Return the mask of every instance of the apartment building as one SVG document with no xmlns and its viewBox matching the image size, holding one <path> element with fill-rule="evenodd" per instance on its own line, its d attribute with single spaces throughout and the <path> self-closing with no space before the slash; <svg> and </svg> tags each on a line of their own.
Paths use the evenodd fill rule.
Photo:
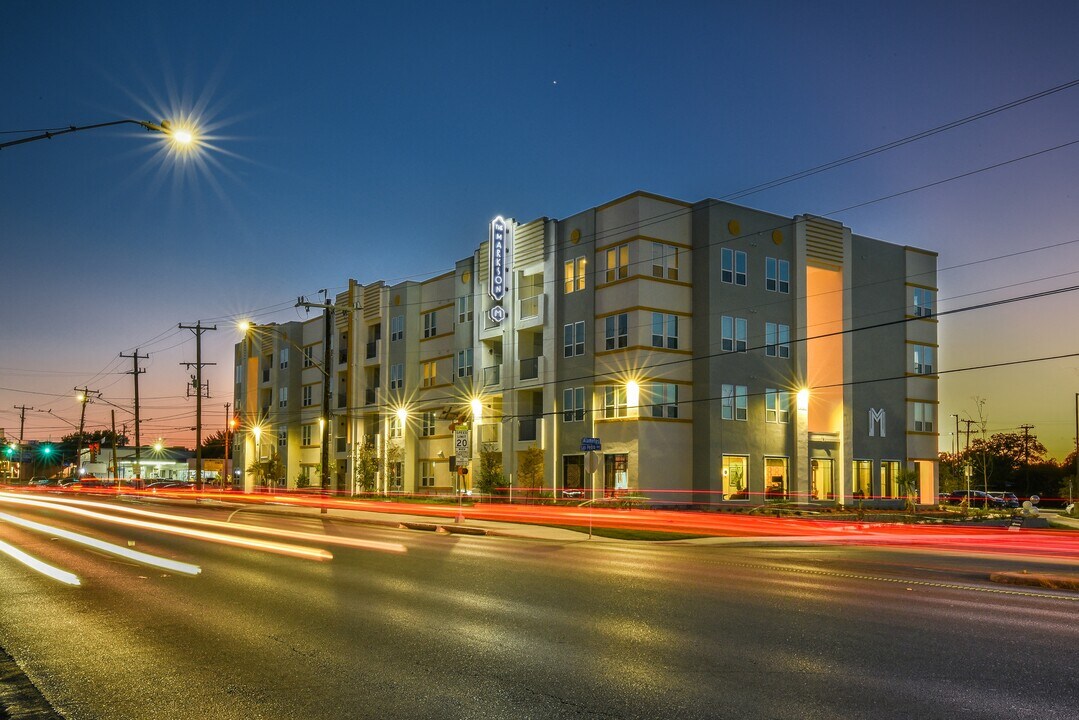
<svg viewBox="0 0 1079 720">
<path fill-rule="evenodd" d="M 653 503 L 717 505 L 781 500 L 824 503 L 881 502 L 898 499 L 912 470 L 921 502 L 933 502 L 937 486 L 936 253 L 857 235 L 837 221 L 811 216 L 785 217 L 711 199 L 693 203 L 637 192 L 561 220 L 542 218 L 524 224 L 496 217 L 482 242 L 450 271 L 423 281 L 356 283 L 335 298 L 332 331 L 327 334 L 322 319 L 256 328 L 236 347 L 236 405 L 249 431 L 237 435 L 238 465 L 265 452 L 267 434 L 276 442 L 288 487 L 306 478 L 318 485 L 324 404 L 329 405 L 327 436 L 330 483 L 341 492 L 449 493 L 472 486 L 481 449 L 500 459 L 503 474 L 517 486 L 525 454 L 542 451 L 542 492 L 557 496 L 629 493 L 646 495 Z"/>
</svg>

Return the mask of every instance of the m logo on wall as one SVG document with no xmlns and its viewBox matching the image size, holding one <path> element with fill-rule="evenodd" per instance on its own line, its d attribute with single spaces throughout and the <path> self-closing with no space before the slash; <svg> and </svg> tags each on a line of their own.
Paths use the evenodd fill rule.
<svg viewBox="0 0 1079 720">
<path fill-rule="evenodd" d="M 877 409 L 870 408 L 868 412 L 869 418 L 869 436 L 874 438 L 879 427 L 879 437 L 886 437 L 885 409 Z"/>
</svg>

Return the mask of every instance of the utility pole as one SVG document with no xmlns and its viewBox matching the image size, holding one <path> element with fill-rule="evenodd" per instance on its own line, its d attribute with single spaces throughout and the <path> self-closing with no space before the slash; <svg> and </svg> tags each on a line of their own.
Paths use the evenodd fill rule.
<svg viewBox="0 0 1079 720">
<path fill-rule="evenodd" d="M 81 454 L 83 439 L 85 416 L 85 408 L 90 399 L 91 392 L 97 394 L 96 391 L 91 391 L 85 387 L 75 387 L 74 390 L 80 393 L 78 399 L 81 404 L 80 420 L 78 430 L 77 451 L 75 461 L 75 474 L 80 476 L 81 462 Z M 78 476 L 73 479 L 78 480 Z"/>
<path fill-rule="evenodd" d="M 336 305 L 329 303 L 325 290 L 323 297 L 324 303 L 312 303 L 305 301 L 303 297 L 298 297 L 296 307 L 303 307 L 309 310 L 313 308 L 322 308 L 324 313 L 324 334 L 322 370 L 324 375 L 322 411 L 323 417 L 320 460 L 321 464 L 321 485 L 323 494 L 329 493 L 330 485 L 329 454 L 329 445 L 331 425 L 330 405 L 331 357 L 330 352 L 333 329 L 333 323 L 334 311 L 340 309 Z M 320 510 L 324 514 L 329 511 L 324 502 Z"/>
<path fill-rule="evenodd" d="M 21 446 L 23 441 L 23 437 L 25 421 L 25 415 L 27 410 L 34 410 L 34 408 L 23 405 L 21 406 L 13 406 L 15 410 L 20 410 L 20 429 L 18 438 Z"/>
<path fill-rule="evenodd" d="M 970 448 L 970 435 L 972 434 L 970 429 L 971 425 L 976 424 L 976 420 L 968 419 L 957 420 L 957 431 L 958 433 L 958 422 L 962 422 L 966 425 L 966 429 L 963 432 L 965 436 L 965 448 L 968 452 Z"/>
<path fill-rule="evenodd" d="M 1029 431 L 1035 426 L 1027 424 L 1024 424 L 1019 427 L 1023 432 L 1023 453 L 1024 475 L 1024 486 L 1025 494 L 1028 498 L 1030 495 L 1029 449 Z"/>
<path fill-rule="evenodd" d="M 955 439 L 953 445 L 953 452 L 957 457 L 959 452 L 958 448 L 959 427 L 959 422 L 960 422 L 958 414 L 953 414 L 953 418 L 955 419 Z"/>
<path fill-rule="evenodd" d="M 119 354 L 121 358 L 129 358 L 133 360 L 133 370 L 128 373 L 133 375 L 134 381 L 134 422 L 135 444 L 134 471 L 134 480 L 136 487 L 140 486 L 141 473 L 140 436 L 140 412 L 139 389 L 139 375 L 146 370 L 139 368 L 139 359 L 148 359 L 150 355 L 140 355 L 137 348 L 132 355 Z"/>
<path fill-rule="evenodd" d="M 112 444 L 112 470 L 111 474 L 116 482 L 117 495 L 121 490 L 121 483 L 118 471 L 117 442 L 115 415 L 115 409 L 110 410 L 111 416 Z"/>
<path fill-rule="evenodd" d="M 201 433 L 203 389 L 202 376 L 202 367 L 206 365 L 216 365 L 216 363 L 204 363 L 201 359 L 201 341 L 202 333 L 208 330 L 217 330 L 216 326 L 203 327 L 200 320 L 194 326 L 181 324 L 177 325 L 181 329 L 188 329 L 194 332 L 196 339 L 196 363 L 180 363 L 189 369 L 193 364 L 196 369 L 196 374 L 193 378 L 196 400 L 196 493 L 202 493 L 202 437 Z M 205 396 L 209 396 L 207 383 Z"/>
<path fill-rule="evenodd" d="M 232 419 L 230 414 L 231 402 L 226 402 L 224 406 L 226 418 L 224 440 L 224 460 L 221 481 L 221 489 L 223 492 L 226 488 L 225 481 L 227 477 L 230 481 L 232 477 L 229 466 L 229 454 L 230 432 L 232 425 Z"/>
<path fill-rule="evenodd" d="M 1068 494 L 1069 492 L 1068 502 L 1070 506 L 1073 501 L 1073 486 L 1075 481 L 1079 480 L 1079 393 L 1075 393 L 1075 413 L 1076 435 L 1076 442 L 1075 465 L 1076 477 L 1069 481 Z"/>
</svg>

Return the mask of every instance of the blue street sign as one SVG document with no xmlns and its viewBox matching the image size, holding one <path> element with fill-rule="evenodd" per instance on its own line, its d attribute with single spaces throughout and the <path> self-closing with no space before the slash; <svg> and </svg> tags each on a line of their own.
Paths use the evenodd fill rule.
<svg viewBox="0 0 1079 720">
<path fill-rule="evenodd" d="M 601 442 L 599 438 L 589 437 L 581 438 L 581 451 L 601 451 Z"/>
</svg>

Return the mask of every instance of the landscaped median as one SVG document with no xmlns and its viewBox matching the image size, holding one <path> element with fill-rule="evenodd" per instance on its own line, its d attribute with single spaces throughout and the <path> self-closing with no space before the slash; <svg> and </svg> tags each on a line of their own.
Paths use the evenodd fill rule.
<svg viewBox="0 0 1079 720">
<path fill-rule="evenodd" d="M 993 573 L 989 576 L 990 581 L 1005 584 L 1038 587 L 1050 589 L 1073 591 L 1079 591 L 1079 575 L 1071 574 L 1036 572 L 1019 571 L 1017 572 L 1003 572 Z"/>
</svg>

